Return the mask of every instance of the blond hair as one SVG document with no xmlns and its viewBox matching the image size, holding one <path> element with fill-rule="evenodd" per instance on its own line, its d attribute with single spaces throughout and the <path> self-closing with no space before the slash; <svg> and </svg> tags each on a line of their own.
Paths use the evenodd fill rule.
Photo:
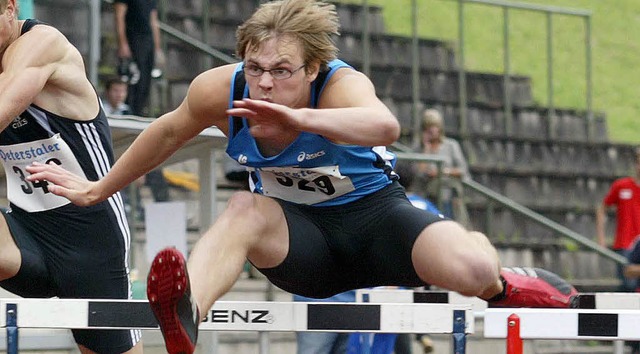
<svg viewBox="0 0 640 354">
<path fill-rule="evenodd" d="M 248 49 L 258 49 L 259 45 L 269 39 L 284 35 L 290 35 L 299 41 L 302 46 L 304 64 L 308 65 L 315 62 L 319 63 L 322 68 L 326 68 L 326 64 L 337 57 L 338 49 L 332 36 L 339 35 L 339 23 L 335 5 L 313 0 L 281 0 L 264 3 L 260 6 L 253 15 L 238 28 L 236 33 L 237 39 L 236 54 L 243 60 Z"/>
<path fill-rule="evenodd" d="M 423 112 L 422 129 L 424 130 L 430 127 L 435 126 L 439 128 L 440 132 L 439 141 L 443 141 L 445 137 L 444 122 L 442 116 L 438 110 L 434 109 L 427 109 Z"/>
</svg>

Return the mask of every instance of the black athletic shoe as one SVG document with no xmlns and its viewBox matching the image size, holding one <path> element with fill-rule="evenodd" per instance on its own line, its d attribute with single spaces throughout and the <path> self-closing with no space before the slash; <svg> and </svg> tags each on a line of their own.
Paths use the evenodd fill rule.
<svg viewBox="0 0 640 354">
<path fill-rule="evenodd" d="M 189 279 L 184 258 L 176 248 L 166 248 L 158 253 L 152 263 L 147 280 L 147 294 L 151 308 L 160 326 L 168 353 L 173 354 L 192 354 L 195 350 L 200 320 L 197 305 L 191 294 Z"/>
</svg>

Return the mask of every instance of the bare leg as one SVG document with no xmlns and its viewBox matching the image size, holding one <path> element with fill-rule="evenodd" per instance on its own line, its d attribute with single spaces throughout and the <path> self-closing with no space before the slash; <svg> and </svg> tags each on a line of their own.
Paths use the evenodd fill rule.
<svg viewBox="0 0 640 354">
<path fill-rule="evenodd" d="M 14 240 L 9 231 L 8 226 L 4 217 L 0 217 L 0 280 L 4 280 L 13 277 L 19 271 L 21 264 L 21 254 Z"/>
<path fill-rule="evenodd" d="M 500 264 L 496 250 L 482 233 L 468 231 L 459 224 L 453 221 L 442 221 L 431 224 L 423 230 L 414 245 L 412 252 L 412 260 L 418 276 L 427 283 L 457 292 L 467 296 L 478 296 L 484 299 L 488 299 L 500 293 L 503 287 L 499 278 Z"/>
<path fill-rule="evenodd" d="M 288 228 L 281 208 L 278 203 L 271 199 L 247 192 L 238 192 L 232 196 L 226 209 L 211 228 L 202 236 L 193 249 L 188 261 L 188 269 L 191 281 L 192 293 L 198 304 L 202 314 L 206 314 L 206 309 L 210 308 L 216 300 L 229 291 L 240 275 L 247 257 L 258 267 L 272 267 L 281 263 L 287 255 L 288 249 Z"/>
</svg>

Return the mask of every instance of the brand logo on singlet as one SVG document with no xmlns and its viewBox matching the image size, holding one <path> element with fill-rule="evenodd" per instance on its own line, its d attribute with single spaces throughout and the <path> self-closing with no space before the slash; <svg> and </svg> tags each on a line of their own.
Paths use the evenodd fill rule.
<svg viewBox="0 0 640 354">
<path fill-rule="evenodd" d="M 237 160 L 240 164 L 246 164 L 248 159 L 246 155 L 240 154 Z"/>
<path fill-rule="evenodd" d="M 17 116 L 13 121 L 12 125 L 11 123 L 12 128 L 16 129 L 28 124 L 28 123 L 27 119 Z"/>
<path fill-rule="evenodd" d="M 323 150 L 313 153 L 300 152 L 297 158 L 297 162 L 301 162 L 305 160 L 311 160 L 325 155 L 326 154 L 324 150 Z"/>
</svg>

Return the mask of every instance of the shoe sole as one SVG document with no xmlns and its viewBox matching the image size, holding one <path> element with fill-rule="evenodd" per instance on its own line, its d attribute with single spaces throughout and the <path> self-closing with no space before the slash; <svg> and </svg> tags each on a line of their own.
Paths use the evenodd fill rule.
<svg viewBox="0 0 640 354">
<path fill-rule="evenodd" d="M 181 254 L 175 249 L 165 249 L 157 254 L 150 268 L 147 283 L 147 294 L 151 308 L 160 326 L 165 342 L 166 348 L 169 354 L 191 354 L 196 349 L 181 324 L 177 311 L 177 305 L 179 301 L 184 295 L 187 288 L 187 281 L 185 261 Z"/>
</svg>

